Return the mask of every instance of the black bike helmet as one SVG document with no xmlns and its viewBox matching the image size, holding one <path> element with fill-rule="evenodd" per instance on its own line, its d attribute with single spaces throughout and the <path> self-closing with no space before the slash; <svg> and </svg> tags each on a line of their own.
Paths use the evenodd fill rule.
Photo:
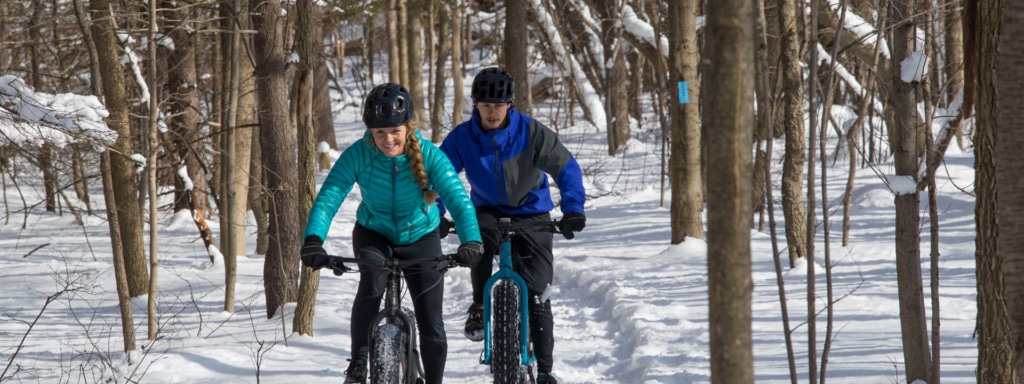
<svg viewBox="0 0 1024 384">
<path fill-rule="evenodd" d="M 490 67 L 485 69 L 476 75 L 472 85 L 471 96 L 474 102 L 499 103 L 509 103 L 514 101 L 515 97 L 515 85 L 514 80 L 510 74 L 505 70 L 499 67 Z"/>
<path fill-rule="evenodd" d="M 373 88 L 364 101 L 363 110 L 363 121 L 367 128 L 395 127 L 407 123 L 412 119 L 414 111 L 413 102 L 410 94 L 407 89 L 398 84 L 390 83 L 384 83 Z"/>
</svg>

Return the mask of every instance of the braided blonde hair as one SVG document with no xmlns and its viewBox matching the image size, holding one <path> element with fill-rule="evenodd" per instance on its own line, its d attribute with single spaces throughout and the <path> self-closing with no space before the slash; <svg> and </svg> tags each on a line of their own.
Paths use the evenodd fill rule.
<svg viewBox="0 0 1024 384">
<path fill-rule="evenodd" d="M 406 155 L 410 163 L 410 167 L 414 177 L 423 191 L 423 199 L 426 204 L 435 204 L 438 197 L 439 196 L 437 192 L 429 188 L 428 177 L 426 172 L 420 143 L 416 133 L 418 122 L 415 117 L 405 124 L 407 128 L 407 134 L 405 148 Z"/>
</svg>

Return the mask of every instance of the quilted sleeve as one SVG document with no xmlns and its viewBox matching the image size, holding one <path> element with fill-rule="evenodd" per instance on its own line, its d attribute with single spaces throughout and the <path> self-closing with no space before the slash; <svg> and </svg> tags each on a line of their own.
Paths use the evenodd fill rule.
<svg viewBox="0 0 1024 384">
<path fill-rule="evenodd" d="M 457 232 L 462 243 L 474 241 L 482 242 L 476 217 L 475 209 L 457 173 L 446 155 L 431 144 L 427 143 L 422 146 L 425 162 L 428 166 L 428 173 L 431 183 L 439 194 L 446 207 L 450 212 L 455 223 Z"/>
<path fill-rule="evenodd" d="M 326 179 L 323 183 L 314 201 L 310 211 L 303 239 L 313 234 L 324 241 L 336 213 L 342 203 L 353 188 L 358 170 L 362 169 L 367 158 L 365 154 L 366 145 L 360 141 L 353 144 L 346 149 L 332 167 Z"/>
</svg>

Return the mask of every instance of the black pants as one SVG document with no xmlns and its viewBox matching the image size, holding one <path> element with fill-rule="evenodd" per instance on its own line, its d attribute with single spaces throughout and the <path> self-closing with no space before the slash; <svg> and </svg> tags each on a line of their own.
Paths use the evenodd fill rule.
<svg viewBox="0 0 1024 384">
<path fill-rule="evenodd" d="M 432 268 L 438 263 L 431 261 L 443 253 L 437 231 L 429 233 L 412 244 L 402 246 L 394 245 L 384 235 L 356 224 L 352 234 L 355 258 L 383 260 L 392 257 L 400 260 L 423 259 L 423 263 L 415 264 L 403 269 L 406 285 L 412 298 L 419 333 L 420 350 L 427 384 L 441 384 L 444 373 L 448 346 L 442 317 L 443 275 Z M 351 319 L 351 347 L 354 359 L 368 360 L 370 331 L 372 318 L 379 312 L 387 280 L 387 271 L 360 266 L 360 281 L 353 305 Z"/>
<path fill-rule="evenodd" d="M 538 371 L 543 372 L 551 372 L 553 364 L 553 317 L 549 300 L 540 303 L 540 297 L 553 281 L 553 234 L 545 231 L 531 231 L 512 237 L 511 244 L 513 270 L 525 280 L 530 298 L 528 307 L 530 315 L 529 321 L 531 337 L 533 341 Z M 494 268 L 494 258 L 485 256 L 497 254 L 500 240 L 497 228 L 500 217 L 509 217 L 513 228 L 534 228 L 551 221 L 548 213 L 525 216 L 505 216 L 492 209 L 477 207 L 477 217 L 484 246 L 485 255 L 471 271 L 474 303 L 482 304 L 484 287 Z"/>
</svg>

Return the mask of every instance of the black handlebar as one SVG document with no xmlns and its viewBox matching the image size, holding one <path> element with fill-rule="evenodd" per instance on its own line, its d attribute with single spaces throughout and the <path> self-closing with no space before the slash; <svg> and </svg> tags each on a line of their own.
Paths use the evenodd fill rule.
<svg viewBox="0 0 1024 384">
<path fill-rule="evenodd" d="M 567 227 L 564 232 L 561 228 L 561 219 L 554 219 L 549 222 L 530 226 L 523 226 L 509 229 L 513 234 L 517 234 L 527 232 L 538 231 L 563 234 L 566 238 L 570 238 L 571 235 L 566 237 L 566 232 L 572 232 Z M 456 228 L 453 221 L 449 230 L 449 233 L 456 233 Z"/>
<path fill-rule="evenodd" d="M 347 272 L 352 272 L 356 270 L 348 266 L 343 263 L 352 263 L 364 265 L 382 270 L 391 271 L 398 271 L 406 267 L 416 264 L 422 263 L 426 260 L 420 259 L 398 260 L 391 258 L 384 261 L 337 256 L 329 256 L 329 263 L 327 268 L 331 269 L 335 276 L 340 276 Z M 439 263 L 432 269 L 444 272 L 449 268 L 456 265 L 454 259 L 456 254 L 443 254 L 429 261 L 436 261 Z"/>
</svg>

